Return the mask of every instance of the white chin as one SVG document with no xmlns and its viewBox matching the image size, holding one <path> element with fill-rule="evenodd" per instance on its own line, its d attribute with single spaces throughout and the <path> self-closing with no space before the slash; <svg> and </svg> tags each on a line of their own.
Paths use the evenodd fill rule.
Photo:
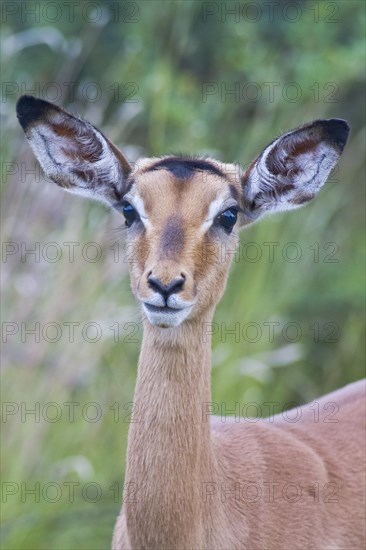
<svg viewBox="0 0 366 550">
<path fill-rule="evenodd" d="M 162 312 L 157 310 L 161 308 L 154 308 L 154 312 L 150 309 L 143 303 L 143 309 L 150 323 L 157 326 L 164 328 L 175 327 L 181 324 L 188 316 L 192 308 L 190 307 L 178 310 L 174 310 L 164 311 L 162 307 Z"/>
</svg>

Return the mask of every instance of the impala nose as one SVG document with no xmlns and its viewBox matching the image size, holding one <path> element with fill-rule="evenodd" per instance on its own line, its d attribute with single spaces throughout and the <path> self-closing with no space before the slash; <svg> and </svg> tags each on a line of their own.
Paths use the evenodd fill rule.
<svg viewBox="0 0 366 550">
<path fill-rule="evenodd" d="M 179 292 L 184 287 L 185 277 L 182 273 L 181 276 L 175 278 L 167 284 L 163 284 L 159 278 L 153 277 L 151 273 L 147 278 L 148 279 L 148 283 L 151 288 L 156 291 L 167 301 L 170 296 L 175 293 Z"/>
</svg>

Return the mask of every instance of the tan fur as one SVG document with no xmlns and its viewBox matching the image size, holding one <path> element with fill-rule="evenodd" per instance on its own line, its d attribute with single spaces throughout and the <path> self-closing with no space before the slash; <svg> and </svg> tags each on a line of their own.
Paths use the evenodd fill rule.
<svg viewBox="0 0 366 550">
<path fill-rule="evenodd" d="M 194 314 L 178 328 L 161 329 L 144 322 L 144 333 L 134 400 L 138 422 L 130 427 L 125 485 L 136 487 L 136 503 L 127 497 L 114 532 L 112 549 L 251 549 L 364 549 L 364 402 L 365 390 L 363 381 L 323 397 L 321 403 L 335 402 L 339 407 L 335 423 L 326 422 L 330 410 L 320 408 L 319 422 L 314 422 L 314 412 L 307 406 L 302 407 L 302 420 L 293 424 L 278 416 L 272 424 L 266 420 L 253 424 L 244 420 L 238 423 L 214 419 L 211 427 L 207 419 L 210 397 L 211 344 L 203 336 L 203 327 L 212 320 L 214 308 L 224 290 L 230 262 L 214 261 L 211 253 L 207 263 L 202 252 L 206 244 L 215 248 L 216 242 L 199 233 L 199 226 L 205 218 L 209 204 L 228 183 L 215 176 L 199 174 L 183 184 L 165 171 L 135 174 L 135 190 L 142 198 L 153 229 L 133 239 L 140 262 L 131 264 L 132 287 L 139 298 L 150 293 L 144 274 L 151 269 L 167 282 L 184 270 L 190 275 L 182 294 L 188 300 L 192 298 L 192 279 L 200 300 Z M 174 261 L 163 260 L 159 250 L 159 232 L 171 214 L 178 213 L 184 221 L 186 236 L 184 247 Z M 230 182 L 240 191 L 235 166 L 223 167 Z M 233 233 L 226 241 L 228 251 L 234 249 L 237 236 Z M 245 494 L 248 482 L 260 498 Z"/>
<path fill-rule="evenodd" d="M 295 208 L 309 200 L 320 190 L 343 150 L 349 131 L 347 123 L 338 119 L 318 120 L 284 134 L 271 143 L 243 174 L 238 165 L 224 165 L 212 159 L 191 159 L 189 166 L 176 157 L 140 160 L 133 170 L 120 151 L 89 123 L 47 102 L 24 95 L 17 103 L 18 118 L 35 153 L 45 171 L 59 186 L 72 192 L 95 198 L 119 208 L 127 201 L 132 203 L 140 218 L 127 231 L 135 253 L 129 257 L 132 289 L 143 309 L 144 332 L 135 393 L 134 421 L 129 430 L 124 502 L 113 536 L 112 549 L 191 550 L 362 550 L 365 546 L 365 382 L 357 382 L 290 413 L 288 419 L 299 418 L 297 422 L 286 421 L 282 416 L 253 422 L 243 418 L 239 422 L 211 416 L 211 345 L 205 330 L 224 291 L 233 252 L 238 239 L 235 227 L 255 221 L 265 213 Z M 217 216 L 234 205 L 241 209 L 238 222 L 231 233 L 224 229 Z M 178 282 L 180 287 L 167 297 L 167 287 Z M 319 411 L 319 418 L 314 417 L 314 408 Z"/>
<path fill-rule="evenodd" d="M 203 308 L 211 308 L 217 304 L 224 291 L 229 264 L 222 260 L 221 244 L 215 239 L 209 239 L 206 234 L 200 232 L 200 227 L 205 219 L 210 204 L 218 194 L 227 189 L 226 195 L 230 197 L 228 183 L 221 178 L 204 173 L 198 173 L 191 179 L 183 183 L 164 170 L 144 173 L 139 169 L 134 176 L 135 184 L 131 193 L 132 197 L 137 193 L 143 200 L 146 212 L 152 227 L 132 240 L 136 253 L 130 256 L 131 285 L 140 298 L 151 293 L 147 283 L 147 278 L 143 275 L 151 270 L 166 283 L 184 271 L 187 276 L 186 282 L 180 296 L 189 301 L 197 293 L 198 301 L 197 313 Z M 168 217 L 178 213 L 183 222 L 185 237 L 185 243 L 178 257 L 167 259 L 161 256 L 160 243 L 160 234 Z M 238 175 L 238 168 L 230 164 L 224 169 L 229 181 L 240 191 L 240 181 Z M 238 238 L 237 232 L 233 232 L 224 242 L 228 257 L 235 248 Z M 150 164 L 146 160 L 141 163 L 144 168 Z M 159 185 L 155 185 L 158 178 Z"/>
</svg>

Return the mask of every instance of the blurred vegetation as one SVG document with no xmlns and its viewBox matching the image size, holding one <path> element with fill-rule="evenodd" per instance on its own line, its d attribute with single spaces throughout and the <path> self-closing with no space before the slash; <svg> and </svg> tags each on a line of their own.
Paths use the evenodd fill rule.
<svg viewBox="0 0 366 550">
<path fill-rule="evenodd" d="M 364 376 L 364 332 L 364 72 L 365 9 L 362 1 L 298 2 L 298 13 L 285 2 L 274 2 L 272 19 L 267 3 L 255 3 L 210 2 L 211 16 L 205 2 L 187 0 L 119 2 L 74 3 L 74 17 L 61 1 L 57 13 L 53 2 L 4 2 L 2 57 L 3 93 L 2 110 L 2 240 L 31 248 L 40 243 L 40 262 L 29 256 L 23 262 L 19 253 L 8 256 L 2 265 L 4 297 L 2 321 L 17 323 L 20 331 L 3 344 L 2 400 L 19 405 L 19 412 L 3 420 L 2 480 L 17 494 L 2 497 L 2 549 L 108 549 L 115 518 L 122 502 L 115 498 L 116 482 L 122 483 L 130 407 L 132 401 L 141 330 L 131 336 L 130 322 L 139 322 L 140 316 L 130 292 L 123 247 L 120 218 L 103 207 L 66 194 L 22 170 L 36 165 L 15 116 L 15 102 L 21 93 L 34 93 L 79 113 L 99 127 L 126 152 L 132 162 L 138 157 L 180 152 L 211 155 L 227 162 L 240 161 L 244 166 L 279 133 L 317 117 L 340 117 L 349 120 L 353 131 L 340 163 L 318 198 L 303 210 L 277 215 L 247 229 L 241 236 L 242 260 L 234 263 L 226 293 L 217 310 L 214 343 L 213 400 L 229 409 L 256 401 L 266 415 L 265 402 L 279 402 L 278 412 L 291 402 L 302 403 Z M 54 343 L 52 328 L 38 343 L 31 334 L 21 336 L 20 323 L 31 329 L 39 321 L 41 328 L 51 322 L 62 326 L 62 337 Z M 103 254 L 99 262 L 86 261 L 81 254 L 82 246 L 93 241 L 100 244 Z M 92 344 L 93 329 L 83 339 L 82 328 L 91 321 L 102 327 L 102 337 Z M 56 262 L 47 261 L 55 252 L 46 246 L 53 242 L 62 247 L 62 257 Z M 294 257 L 295 249 L 287 244 L 296 242 L 302 253 L 298 261 L 284 260 L 284 254 Z M 78 242 L 74 262 L 69 261 L 66 242 Z M 67 322 L 76 322 L 74 343 L 68 340 Z M 80 490 L 91 482 L 99 484 L 101 496 L 90 486 L 86 495 Z M 100 406 L 103 416 L 92 423 L 97 409 L 86 405 L 93 402 Z M 120 341 L 115 343 L 112 325 L 120 322 Z M 40 482 L 40 499 L 26 492 Z M 276 242 L 273 262 L 269 261 L 268 242 Z M 74 499 L 69 498 L 67 482 L 76 482 Z M 23 11 L 37 3 L 39 18 Z M 70 402 L 77 402 L 74 421 L 70 421 Z M 240 338 L 224 331 L 233 329 L 240 322 Z M 34 409 L 39 402 L 39 419 L 23 409 Z M 268 321 L 274 322 L 274 337 L 269 339 Z M 224 11 L 239 5 L 236 17 Z M 45 484 L 56 482 L 63 492 L 58 499 L 57 488 Z M 122 256 L 116 262 L 117 242 Z M 239 98 L 227 92 L 236 88 Z"/>
</svg>

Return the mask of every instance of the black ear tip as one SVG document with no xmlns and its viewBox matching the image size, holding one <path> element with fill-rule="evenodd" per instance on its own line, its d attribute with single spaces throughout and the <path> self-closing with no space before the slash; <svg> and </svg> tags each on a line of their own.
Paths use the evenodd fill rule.
<svg viewBox="0 0 366 550">
<path fill-rule="evenodd" d="M 323 128 L 327 138 L 331 142 L 335 145 L 342 151 L 347 141 L 350 131 L 350 127 L 346 120 L 340 119 L 330 119 L 323 121 Z"/>
<path fill-rule="evenodd" d="M 42 117 L 44 113 L 53 105 L 48 102 L 30 95 L 22 95 L 18 100 L 16 106 L 17 117 L 20 123 L 24 130 L 33 122 L 38 119 Z"/>
</svg>

